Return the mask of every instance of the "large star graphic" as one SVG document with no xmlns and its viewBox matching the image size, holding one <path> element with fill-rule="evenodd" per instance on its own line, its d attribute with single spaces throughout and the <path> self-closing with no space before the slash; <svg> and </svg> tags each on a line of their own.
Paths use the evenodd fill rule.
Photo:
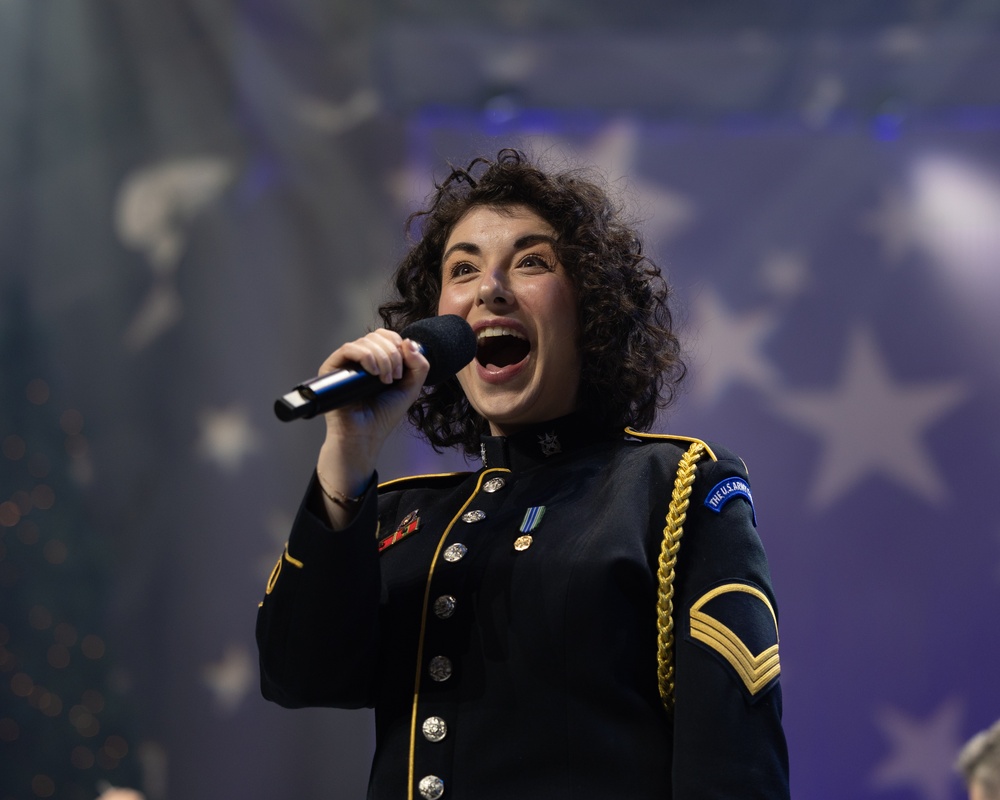
<svg viewBox="0 0 1000 800">
<path fill-rule="evenodd" d="M 769 392 L 781 380 L 776 369 L 763 354 L 763 344 L 777 326 L 777 318 L 770 311 L 756 310 L 736 315 L 727 308 L 713 288 L 706 286 L 698 294 L 693 301 L 689 348 L 689 355 L 693 377 L 693 396 L 702 402 L 713 403 L 718 401 L 728 387 L 736 383 L 743 382 Z"/>
<path fill-rule="evenodd" d="M 809 286 L 811 279 L 808 262 L 802 253 L 791 250 L 775 249 L 765 254 L 759 265 L 760 283 L 777 298 L 783 300 L 791 300 L 799 296 Z"/>
<path fill-rule="evenodd" d="M 623 118 L 612 121 L 602 129 L 586 148 L 578 148 L 568 141 L 548 136 L 533 136 L 529 142 L 531 150 L 543 153 L 564 154 L 571 163 L 592 165 L 598 175 L 602 176 L 614 198 L 634 210 L 642 221 L 641 226 L 644 240 L 649 244 L 663 244 L 677 237 L 693 223 L 697 215 L 697 211 L 691 199 L 662 185 L 643 178 L 636 165 L 642 131 L 636 121 Z M 561 158 L 555 162 L 561 164 Z"/>
<path fill-rule="evenodd" d="M 784 392 L 773 397 L 777 410 L 791 420 L 818 435 L 823 441 L 823 452 L 818 474 L 810 496 L 811 506 L 825 508 L 868 476 L 881 475 L 916 493 L 928 502 L 941 503 L 947 497 L 947 488 L 921 440 L 925 429 L 957 406 L 969 393 L 963 381 L 955 380 L 904 386 L 893 382 L 870 334 L 861 329 L 851 334 L 848 354 L 839 383 L 832 390 Z"/>
<path fill-rule="evenodd" d="M 946 701 L 926 719 L 914 719 L 893 708 L 882 709 L 876 716 L 876 723 L 889 740 L 891 751 L 875 768 L 871 777 L 871 784 L 878 789 L 888 789 L 896 787 L 912 787 L 925 800 L 949 800 L 954 797 L 953 790 L 957 777 L 954 768 L 955 759 L 961 747 L 960 722 L 962 711 L 960 702 L 954 698 Z"/>
<path fill-rule="evenodd" d="M 219 410 L 207 409 L 200 414 L 199 421 L 201 429 L 198 445 L 198 452 L 205 458 L 214 462 L 228 473 L 238 471 L 247 455 L 259 449 L 259 439 L 250 422 L 249 416 L 245 409 L 235 406 Z"/>
<path fill-rule="evenodd" d="M 235 175 L 235 167 L 222 157 L 204 156 L 173 159 L 134 170 L 125 177 L 116 199 L 115 230 L 123 245 L 143 253 L 153 273 L 154 280 L 149 292 L 124 333 L 124 343 L 130 351 L 139 351 L 175 324 L 182 316 L 182 305 L 175 281 L 177 267 L 187 248 L 189 233 L 195 219 L 223 193 Z"/>
</svg>

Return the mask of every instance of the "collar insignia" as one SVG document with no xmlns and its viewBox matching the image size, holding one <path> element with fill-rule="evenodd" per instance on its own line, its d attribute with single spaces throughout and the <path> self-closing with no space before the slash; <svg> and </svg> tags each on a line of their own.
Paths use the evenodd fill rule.
<svg viewBox="0 0 1000 800">
<path fill-rule="evenodd" d="M 549 432 L 539 436 L 539 442 L 542 452 L 545 456 L 551 456 L 562 452 L 562 448 L 557 435 L 553 432 Z"/>
</svg>

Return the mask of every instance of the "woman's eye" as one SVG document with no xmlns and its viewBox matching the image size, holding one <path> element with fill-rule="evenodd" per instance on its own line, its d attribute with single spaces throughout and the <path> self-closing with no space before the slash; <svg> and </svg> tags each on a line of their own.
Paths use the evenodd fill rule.
<svg viewBox="0 0 1000 800">
<path fill-rule="evenodd" d="M 548 270 L 551 268 L 549 262 L 540 256 L 536 255 L 530 255 L 523 258 L 520 263 L 524 267 L 536 267 Z"/>
<path fill-rule="evenodd" d="M 461 262 L 454 265 L 450 268 L 449 273 L 452 278 L 464 277 L 474 273 L 474 267 L 470 264 L 466 262 Z"/>
</svg>

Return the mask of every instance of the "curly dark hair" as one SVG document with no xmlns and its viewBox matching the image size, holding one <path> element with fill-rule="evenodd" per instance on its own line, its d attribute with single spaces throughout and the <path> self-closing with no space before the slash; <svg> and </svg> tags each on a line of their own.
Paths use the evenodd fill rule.
<svg viewBox="0 0 1000 800">
<path fill-rule="evenodd" d="M 606 191 L 578 169 L 548 174 L 520 151 L 504 148 L 494 161 L 477 157 L 466 168 L 454 167 L 436 190 L 427 209 L 412 214 L 405 225 L 408 234 L 421 222 L 420 238 L 398 266 L 393 282 L 399 297 L 380 306 L 379 313 L 386 328 L 397 331 L 418 320 L 436 315 L 441 288 L 442 256 L 447 239 L 456 223 L 473 207 L 505 208 L 524 205 L 547 221 L 557 233 L 556 254 L 576 287 L 582 359 L 578 409 L 600 433 L 620 432 L 626 425 L 645 430 L 653 423 L 658 410 L 672 403 L 686 371 L 668 303 L 671 292 L 658 267 L 645 256 L 636 230 L 626 223 Z M 469 455 L 479 453 L 479 436 L 488 430 L 488 423 L 471 407 L 455 377 L 425 390 L 409 411 L 409 419 L 436 450 L 460 444 Z"/>
</svg>

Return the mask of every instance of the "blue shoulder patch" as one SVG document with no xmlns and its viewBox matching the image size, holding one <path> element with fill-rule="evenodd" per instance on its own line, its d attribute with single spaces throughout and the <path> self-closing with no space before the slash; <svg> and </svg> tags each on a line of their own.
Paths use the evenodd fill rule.
<svg viewBox="0 0 1000 800">
<path fill-rule="evenodd" d="M 754 524 L 756 528 L 756 521 L 751 490 L 747 481 L 739 477 L 731 477 L 721 481 L 709 491 L 704 502 L 704 506 L 719 514 L 728 501 L 736 497 L 743 497 L 750 505 Z"/>
</svg>

